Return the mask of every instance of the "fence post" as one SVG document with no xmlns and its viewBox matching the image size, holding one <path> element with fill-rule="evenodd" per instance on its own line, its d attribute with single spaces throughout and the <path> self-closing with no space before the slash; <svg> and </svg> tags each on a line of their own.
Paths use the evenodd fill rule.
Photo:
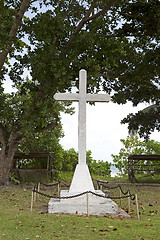
<svg viewBox="0 0 160 240">
<path fill-rule="evenodd" d="M 59 198 L 60 196 L 60 183 L 59 181 L 57 186 L 58 188 L 58 194 L 57 192 Z"/>
<path fill-rule="evenodd" d="M 87 216 L 89 216 L 89 197 L 88 193 L 89 195 L 88 191 L 86 195 L 87 205 Z"/>
<path fill-rule="evenodd" d="M 139 214 L 138 201 L 137 194 L 135 194 L 136 207 L 137 215 L 137 219 L 140 220 Z"/>
<path fill-rule="evenodd" d="M 121 193 L 122 193 L 120 188 L 120 207 L 122 207 L 122 197 L 121 199 L 122 195 Z"/>
<path fill-rule="evenodd" d="M 31 214 L 32 212 L 33 206 L 34 194 L 33 190 L 32 189 L 31 202 Z"/>
<path fill-rule="evenodd" d="M 99 190 L 98 179 L 97 181 L 97 190 Z"/>
<path fill-rule="evenodd" d="M 128 213 L 130 213 L 130 192 L 128 190 Z"/>
<path fill-rule="evenodd" d="M 53 181 L 53 165 L 51 165 L 51 174 L 50 179 L 52 183 Z"/>
<path fill-rule="evenodd" d="M 38 182 L 38 190 L 37 188 L 38 192 L 40 192 L 40 182 Z M 39 194 L 38 195 L 38 200 L 39 198 Z"/>
<path fill-rule="evenodd" d="M 34 204 L 36 201 L 36 192 L 34 192 Z M 37 190 L 37 187 L 34 187 L 34 190 Z"/>
</svg>

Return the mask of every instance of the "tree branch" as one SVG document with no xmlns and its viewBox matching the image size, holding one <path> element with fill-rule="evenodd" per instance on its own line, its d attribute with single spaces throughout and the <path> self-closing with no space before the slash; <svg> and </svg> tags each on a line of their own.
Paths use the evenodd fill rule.
<svg viewBox="0 0 160 240">
<path fill-rule="evenodd" d="M 74 31 L 71 35 L 69 40 L 65 47 L 66 49 L 70 48 L 71 45 L 73 41 L 75 34 L 81 30 L 85 23 L 94 19 L 97 18 L 102 15 L 106 12 L 115 4 L 117 0 L 112 0 L 105 8 L 98 12 L 99 13 L 94 14 L 95 3 L 92 4 L 82 20 L 80 21 Z"/>
<path fill-rule="evenodd" d="M 105 79 L 105 77 L 110 78 L 123 78 L 125 76 L 123 75 L 116 75 L 112 74 L 114 75 L 109 74 L 105 74 L 101 73 L 100 76 L 104 77 Z"/>
<path fill-rule="evenodd" d="M 65 47 L 66 49 L 70 47 L 73 41 L 75 34 L 81 30 L 84 25 L 87 21 L 88 18 L 93 11 L 94 7 L 94 4 L 92 4 L 89 9 L 85 15 L 85 16 L 79 23 L 72 34 L 71 35 L 71 36 L 68 42 Z"/>
<path fill-rule="evenodd" d="M 117 0 L 111 0 L 113 1 L 109 1 L 111 2 L 103 9 L 97 13 L 92 15 L 93 16 L 88 17 L 87 21 L 93 20 L 94 19 L 104 14 L 115 4 Z"/>
<path fill-rule="evenodd" d="M 1 70 L 3 66 L 7 56 L 12 46 L 13 42 L 13 40 L 16 36 L 18 29 L 22 22 L 22 19 L 29 5 L 30 1 L 31 0 L 22 0 L 22 1 L 19 11 L 16 16 L 13 24 L 11 29 L 9 33 L 9 37 L 11 37 L 11 39 L 9 43 L 8 44 L 7 49 L 3 50 L 0 54 L 0 70 Z"/>
</svg>

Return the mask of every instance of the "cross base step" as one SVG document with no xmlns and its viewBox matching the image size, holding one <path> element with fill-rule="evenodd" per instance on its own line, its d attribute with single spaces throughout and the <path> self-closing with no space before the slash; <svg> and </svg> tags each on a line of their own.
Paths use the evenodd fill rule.
<svg viewBox="0 0 160 240">
<path fill-rule="evenodd" d="M 91 193 L 88 193 L 88 199 L 87 201 L 87 196 L 86 194 L 78 197 L 73 198 L 56 200 L 51 198 L 48 205 L 48 213 L 61 214 L 74 214 L 85 215 L 89 212 L 89 215 L 97 215 L 104 216 L 107 214 L 113 215 L 117 215 L 119 210 L 117 204 L 115 203 L 110 199 L 96 196 Z M 71 193 L 67 190 L 62 190 L 61 193 L 61 197 L 66 196 L 73 196 L 79 193 L 75 193 L 69 194 Z M 94 192 L 100 195 L 105 196 L 105 195 L 102 191 L 98 190 Z"/>
</svg>

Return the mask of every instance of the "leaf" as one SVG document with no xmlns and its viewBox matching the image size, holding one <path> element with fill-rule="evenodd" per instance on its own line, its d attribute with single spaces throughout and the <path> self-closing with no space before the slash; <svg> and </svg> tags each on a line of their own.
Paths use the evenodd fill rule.
<svg viewBox="0 0 160 240">
<path fill-rule="evenodd" d="M 126 226 L 124 227 L 126 228 L 130 228 L 130 226 L 128 225 Z"/>
<path fill-rule="evenodd" d="M 108 226 L 108 228 L 113 228 L 113 226 Z"/>
<path fill-rule="evenodd" d="M 144 210 L 146 209 L 142 206 L 138 207 L 141 208 L 143 210 Z"/>
</svg>

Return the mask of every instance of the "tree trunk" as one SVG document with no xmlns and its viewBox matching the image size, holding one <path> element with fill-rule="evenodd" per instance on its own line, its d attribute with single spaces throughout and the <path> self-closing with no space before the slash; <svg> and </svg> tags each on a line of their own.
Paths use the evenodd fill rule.
<svg viewBox="0 0 160 240">
<path fill-rule="evenodd" d="M 0 185 L 9 185 L 9 175 L 10 171 L 9 158 L 8 160 L 6 156 L 4 157 L 3 155 L 3 157 L 0 161 Z"/>
<path fill-rule="evenodd" d="M 20 140 L 20 138 L 18 138 L 18 134 L 16 134 L 12 132 L 9 137 L 8 141 L 6 142 L 3 141 L 2 146 L 1 144 L 0 161 L 0 185 L 9 185 L 9 176 L 11 168 L 12 168 L 14 156 L 19 142 Z"/>
<path fill-rule="evenodd" d="M 9 179 L 10 171 L 12 167 L 13 160 L 16 149 L 14 148 L 10 149 L 9 150 L 9 154 L 2 150 L 0 156 L 0 185 L 9 185 Z"/>
</svg>

